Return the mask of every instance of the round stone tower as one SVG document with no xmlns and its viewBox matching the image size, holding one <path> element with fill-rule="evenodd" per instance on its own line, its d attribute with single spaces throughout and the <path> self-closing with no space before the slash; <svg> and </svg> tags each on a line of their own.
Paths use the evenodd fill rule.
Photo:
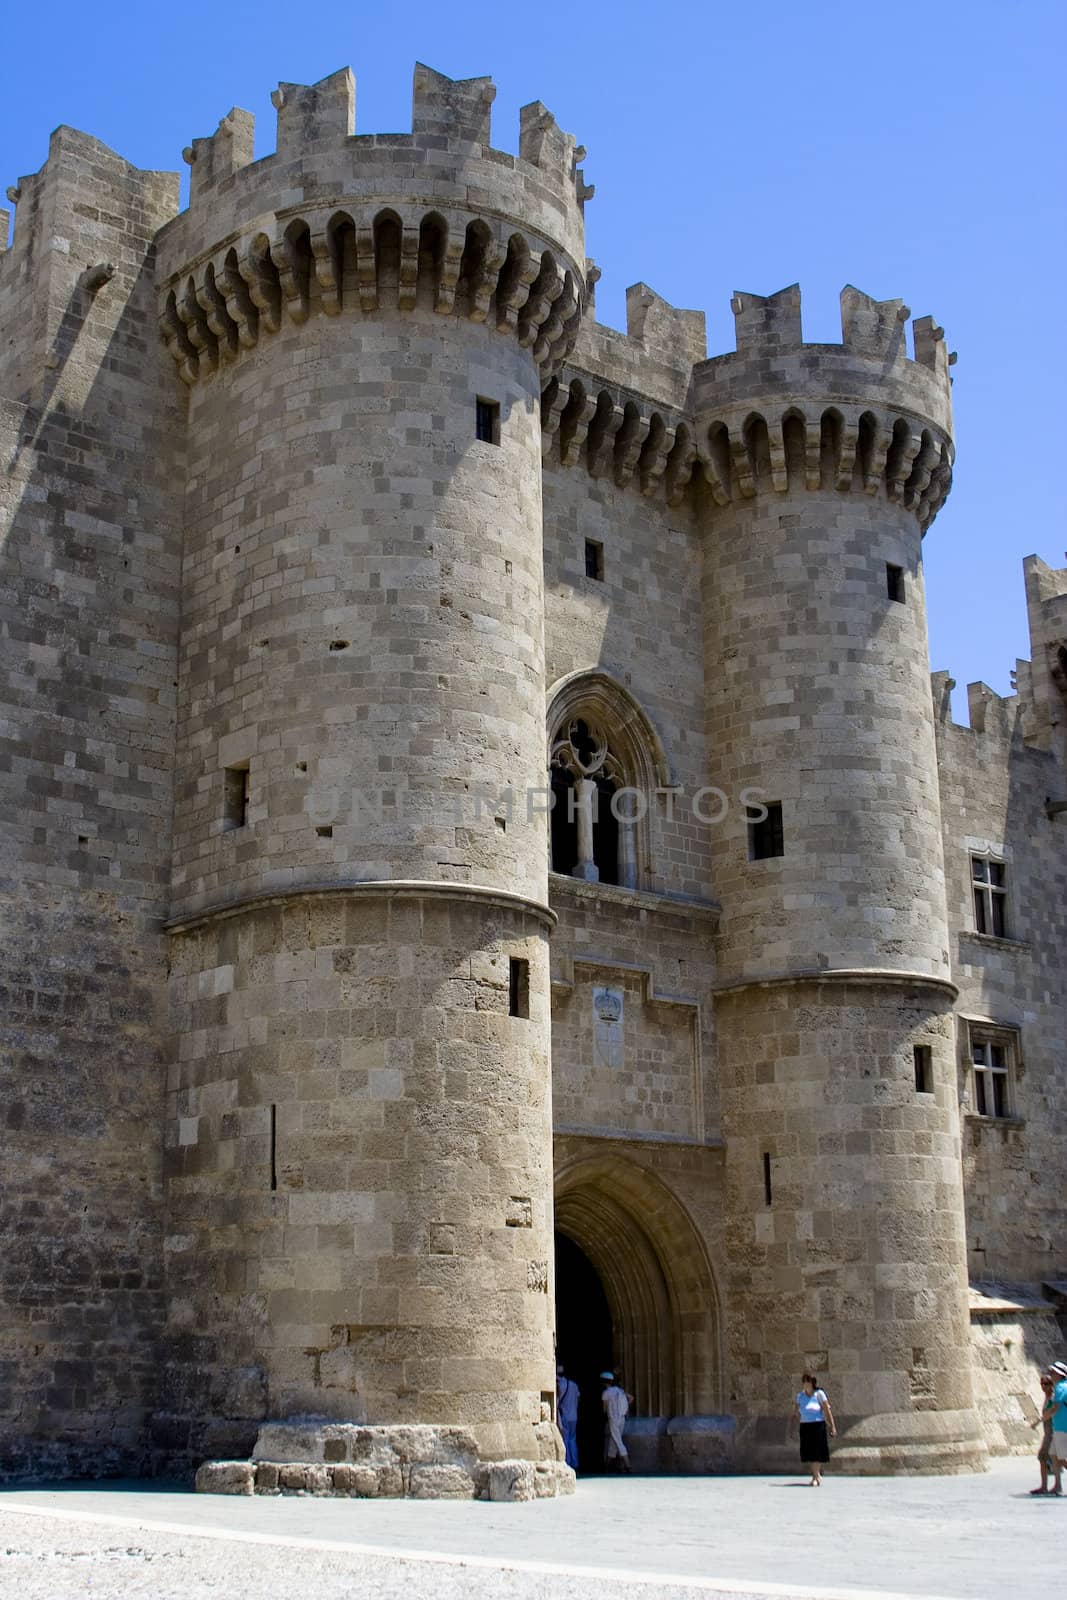
<svg viewBox="0 0 1067 1600">
<path fill-rule="evenodd" d="M 170 1374 L 166 1425 L 194 1455 L 246 1448 L 263 1416 L 468 1425 L 484 1458 L 539 1455 L 541 1402 L 554 1394 L 547 860 L 543 801 L 527 803 L 545 785 L 540 420 L 541 386 L 574 340 L 585 288 L 581 176 L 572 143 L 540 104 L 524 108 L 518 159 L 490 148 L 490 80 L 453 81 L 417 68 L 412 135 L 354 137 L 352 74 L 277 90 L 278 153 L 251 165 L 251 118 L 232 111 L 213 138 L 193 144 L 191 206 L 159 238 L 163 330 L 188 392 L 186 517 L 173 935 L 173 1047 L 168 1150 Z"/>
<path fill-rule="evenodd" d="M 940 330 L 927 318 L 914 324 L 915 360 L 905 355 L 906 308 L 846 289 L 842 297 L 843 345 L 802 345 L 799 291 L 791 287 L 770 298 L 736 295 L 737 351 L 695 369 L 700 448 L 707 484 L 704 596 L 708 722 L 713 781 L 732 798 L 730 816 L 713 831 L 715 888 L 722 901 L 716 1010 L 724 1121 L 732 1399 L 743 1457 L 754 1466 L 780 1463 L 786 1438 L 782 1419 L 804 1368 L 816 1369 L 830 1393 L 841 1435 L 835 1458 L 854 1471 L 961 1470 L 982 1464 L 985 1449 L 972 1400 L 955 1058 L 941 832 L 921 562 L 921 535 L 948 491 L 952 453 L 948 359 Z"/>
</svg>

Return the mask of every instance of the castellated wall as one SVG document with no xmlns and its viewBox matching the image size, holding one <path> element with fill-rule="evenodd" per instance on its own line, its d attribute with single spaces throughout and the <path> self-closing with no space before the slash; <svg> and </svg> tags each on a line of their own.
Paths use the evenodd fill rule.
<svg viewBox="0 0 1067 1600">
<path fill-rule="evenodd" d="M 1018 663 L 1019 695 L 1002 699 L 980 683 L 969 687 L 970 727 L 951 722 L 946 674 L 934 674 L 935 701 L 939 709 L 938 748 L 953 974 L 959 988 L 957 1036 L 969 1261 L 973 1279 L 1036 1284 L 1058 1281 L 1063 1268 L 1062 1196 L 1058 1162 L 1067 1071 L 1063 1048 L 1067 1030 L 1063 952 L 1067 944 L 1067 868 L 1062 843 L 1067 780 L 1063 733 L 1067 718 L 1067 694 L 1058 691 L 1047 668 L 1059 641 L 1067 637 L 1067 614 L 1035 603 L 1031 593 L 1032 661 Z M 1013 1068 L 1007 1118 L 980 1116 L 971 1081 L 971 1036 L 997 1038 L 1010 1050 Z M 970 860 L 988 854 L 1005 863 L 1007 887 L 1006 938 L 976 932 Z M 1067 591 L 1067 572 L 1054 573 L 1032 558 L 1027 562 L 1028 593 L 1035 568 L 1041 567 L 1060 595 Z"/>
<path fill-rule="evenodd" d="M 353 137 L 351 74 L 278 90 L 278 153 L 216 187 L 219 162 L 237 138 L 234 120 L 193 150 L 192 206 L 161 238 L 162 328 L 190 396 L 172 915 L 174 962 L 166 1208 L 168 1283 L 166 1422 L 170 1445 L 190 1459 L 247 1448 L 262 1417 L 323 1414 L 347 1421 L 469 1425 L 486 1458 L 539 1455 L 542 1405 L 553 1397 L 548 936 L 545 812 L 526 803 L 545 783 L 540 393 L 543 369 L 580 314 L 581 218 L 571 142 L 540 107 L 526 108 L 519 161 L 489 149 L 489 82 L 456 83 L 416 69 L 412 135 Z M 235 776 L 244 793 L 236 820 L 225 800 Z"/>
<path fill-rule="evenodd" d="M 161 1147 L 166 915 L 176 679 L 180 519 L 175 495 L 180 407 L 158 339 L 152 269 L 153 235 L 178 205 L 175 177 L 137 171 L 92 139 L 62 127 L 53 136 L 46 167 L 19 185 L 19 223 L 13 248 L 0 258 L 2 515 L 0 534 L 0 629 L 7 668 L 0 746 L 0 1099 L 4 1127 L 0 1220 L 0 1471 L 129 1471 L 145 1466 L 163 1300 Z M 86 280 L 101 263 L 114 270 L 98 292 Z"/>
<path fill-rule="evenodd" d="M 88 137 L 60 128 L 42 172 L 19 182 L 14 243 L 0 258 L 0 439 L 5 459 L 0 597 L 7 694 L 0 729 L 0 1229 L 0 1473 L 129 1471 L 247 1452 L 265 1418 L 465 1425 L 485 1459 L 553 1455 L 554 1228 L 586 1256 L 610 1310 L 612 1352 L 636 1398 L 634 1459 L 671 1470 L 783 1466 L 792 1375 L 812 1362 L 825 1372 L 842 1428 L 837 1461 L 854 1471 L 966 1470 L 992 1449 L 1019 1448 L 1032 1365 L 1054 1348 L 1063 1265 L 1057 1196 L 1064 1060 L 1067 575 L 1027 562 L 1032 648 L 1011 701 L 974 688 L 969 730 L 948 721 L 946 679 L 929 680 L 921 544 L 952 483 L 950 361 L 940 328 L 901 305 L 844 289 L 841 344 L 804 344 L 798 290 L 735 295 L 736 351 L 707 359 L 703 317 L 632 285 L 625 333 L 595 322 L 596 266 L 585 258 L 583 153 L 538 102 L 522 109 L 517 157 L 492 148 L 489 79 L 453 81 L 417 66 L 410 134 L 356 134 L 351 73 L 276 90 L 277 151 L 254 162 L 252 118 L 237 109 L 189 146 L 190 206 L 178 215 L 175 177 L 137 171 Z M 545 773 L 586 722 L 639 804 L 603 874 L 576 822 L 577 873 L 550 871 Z M 983 1029 L 1013 1052 L 1010 1116 L 977 1116 L 969 1050 Z M 1007 864 L 1008 937 L 974 932 L 971 854 Z M 757 849 L 744 790 L 782 805 L 781 849 Z M 969 1368 L 967 1266 L 981 1286 Z"/>
</svg>

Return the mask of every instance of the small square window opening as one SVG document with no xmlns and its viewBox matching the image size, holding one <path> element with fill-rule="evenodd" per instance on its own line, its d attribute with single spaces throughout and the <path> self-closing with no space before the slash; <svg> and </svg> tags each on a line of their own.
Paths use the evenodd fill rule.
<svg viewBox="0 0 1067 1600">
<path fill-rule="evenodd" d="M 916 1093 L 927 1094 L 932 1094 L 934 1090 L 932 1062 L 932 1047 L 924 1045 L 915 1045 L 914 1050 L 914 1077 Z"/>
<path fill-rule="evenodd" d="M 887 563 L 886 568 L 887 590 L 889 600 L 902 604 L 906 602 L 904 572 L 902 567 Z"/>
<path fill-rule="evenodd" d="M 509 1013 L 512 1017 L 529 1018 L 529 960 L 514 957 L 509 959 Z"/>
<path fill-rule="evenodd" d="M 496 445 L 500 444 L 500 408 L 499 403 L 477 396 L 476 403 L 476 440 Z"/>
<path fill-rule="evenodd" d="M 784 833 L 781 801 L 761 802 L 766 815 L 762 820 L 748 820 L 748 852 L 751 861 L 784 856 Z"/>
<path fill-rule="evenodd" d="M 603 546 L 602 542 L 586 539 L 585 544 L 585 574 L 587 578 L 602 582 L 604 578 L 604 557 Z"/>
<path fill-rule="evenodd" d="M 972 887 L 976 932 L 1000 938 L 1007 937 L 1007 922 L 1006 911 L 1007 889 L 1005 863 L 990 858 L 973 856 L 971 860 L 972 874 Z"/>
<path fill-rule="evenodd" d="M 247 823 L 250 794 L 250 777 L 249 762 L 224 769 L 224 816 L 223 820 L 224 832 L 245 827 Z"/>
</svg>

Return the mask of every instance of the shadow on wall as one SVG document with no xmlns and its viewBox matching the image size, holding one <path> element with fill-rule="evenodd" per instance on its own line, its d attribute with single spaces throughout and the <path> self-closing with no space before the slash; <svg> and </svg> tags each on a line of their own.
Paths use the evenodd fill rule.
<svg viewBox="0 0 1067 1600">
<path fill-rule="evenodd" d="M 0 631 L 5 637 L 5 763 L 0 763 L 5 852 L 0 870 L 0 1102 L 4 1107 L 2 1235 L 0 1239 L 0 1477 L 129 1474 L 151 1466 L 145 1421 L 154 1404 L 162 1299 L 161 1132 L 164 1090 L 162 1006 L 167 978 L 161 925 L 168 878 L 180 550 L 173 440 L 181 435 L 177 398 L 156 333 L 149 251 L 152 232 L 168 214 L 168 179 L 136 172 L 95 141 L 63 128 L 54 135 L 48 169 L 23 187 L 43 215 L 59 214 L 80 181 L 105 218 L 90 238 L 72 226 L 70 253 L 39 274 L 31 258 L 42 240 L 34 209 L 22 220 L 4 267 L 29 273 L 42 302 L 16 326 L 15 382 L 35 403 L 0 400 L 0 435 L 12 506 L 0 537 Z M 97 254 L 126 265 L 92 276 Z"/>
</svg>

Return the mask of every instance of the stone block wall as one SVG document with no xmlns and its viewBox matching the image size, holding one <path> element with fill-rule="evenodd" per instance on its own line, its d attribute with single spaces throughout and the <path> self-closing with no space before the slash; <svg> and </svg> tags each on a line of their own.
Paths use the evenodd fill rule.
<svg viewBox="0 0 1067 1600">
<path fill-rule="evenodd" d="M 1059 1164 L 1065 1129 L 1067 1006 L 1063 977 L 1067 932 L 1067 855 L 1063 842 L 1067 818 L 1047 814 L 1046 801 L 1064 791 L 1064 768 L 1054 753 L 1027 743 L 1022 707 L 977 687 L 972 697 L 972 727 L 955 725 L 946 713 L 938 725 L 938 753 L 953 974 L 960 991 L 957 1012 L 958 1089 L 963 1113 L 963 1161 L 970 1270 L 973 1277 L 1035 1283 L 1062 1276 L 1067 1261 L 1062 1234 L 1063 1203 Z M 1002 1028 L 1014 1056 L 1008 1119 L 978 1116 L 970 1065 L 970 1033 L 990 1024 Z M 976 933 L 970 858 L 989 852 L 1006 864 L 1008 937 L 1001 939 Z"/>
<path fill-rule="evenodd" d="M 15 243 L 0 263 L 0 302 L 6 307 L 0 371 L 0 655 L 0 1114 L 3 1120 L 0 1276 L 0 1474 L 132 1471 L 151 1458 L 145 1419 L 153 1405 L 162 1304 L 160 1127 L 166 955 L 162 931 L 169 865 L 180 553 L 173 445 L 179 408 L 158 347 L 151 273 L 154 234 L 177 207 L 176 179 L 137 171 L 91 138 L 61 127 L 42 172 L 21 182 Z M 89 282 L 101 262 L 114 270 Z"/>
<path fill-rule="evenodd" d="M 167 1119 L 168 1421 L 170 1438 L 190 1459 L 244 1452 L 264 1416 L 324 1415 L 348 1421 L 458 1423 L 471 1428 L 485 1457 L 533 1454 L 542 1397 L 553 1394 L 547 952 L 544 921 L 499 897 L 366 890 L 290 899 L 179 933 L 174 938 L 172 1001 L 175 1033 Z M 530 962 L 529 1016 L 509 1015 L 509 957 Z"/>
</svg>

